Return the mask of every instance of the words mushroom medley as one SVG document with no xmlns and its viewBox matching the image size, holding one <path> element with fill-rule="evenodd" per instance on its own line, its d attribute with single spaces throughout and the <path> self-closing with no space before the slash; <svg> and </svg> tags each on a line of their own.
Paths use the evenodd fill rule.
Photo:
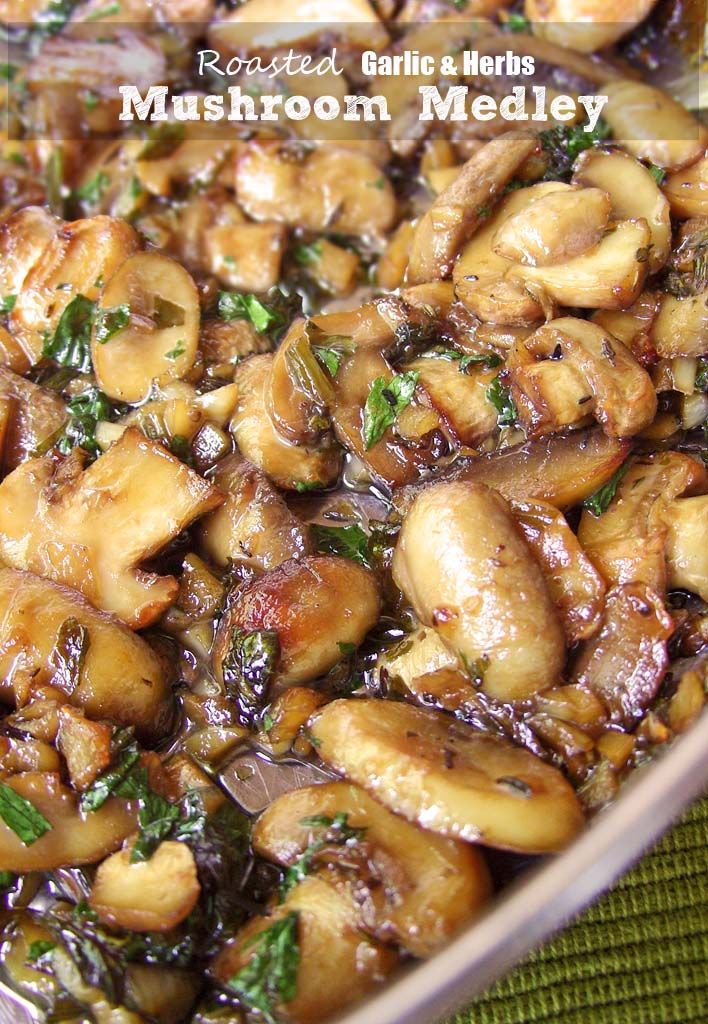
<svg viewBox="0 0 708 1024">
<path fill-rule="evenodd" d="M 346 140 L 322 123 L 232 128 L 222 138 L 203 123 L 156 123 L 121 137 L 115 88 L 126 52 L 150 79 L 186 88 L 198 45 L 227 50 L 230 30 L 283 17 L 275 2 L 5 2 L 10 40 L 31 41 L 29 62 L 5 65 L 3 89 L 9 112 L 0 179 L 0 697 L 0 880 L 4 894 L 1 982 L 44 1020 L 104 1024 L 315 1024 L 375 989 L 405 960 L 429 957 L 483 910 L 502 881 L 533 856 L 561 851 L 638 768 L 694 722 L 704 705 L 708 643 L 708 133 L 676 97 L 648 83 L 667 17 L 649 3 L 526 3 L 525 10 L 479 0 L 343 0 L 337 5 L 338 50 L 354 84 L 367 21 L 378 52 L 529 52 L 554 88 L 609 96 L 593 131 L 581 123 L 417 122 L 417 92 L 409 80 L 372 79 L 366 89 L 391 96 L 392 123 L 351 125 Z M 323 44 L 292 0 L 290 38 L 315 51 Z M 259 771 L 267 783 L 257 814 L 243 794 Z"/>
</svg>

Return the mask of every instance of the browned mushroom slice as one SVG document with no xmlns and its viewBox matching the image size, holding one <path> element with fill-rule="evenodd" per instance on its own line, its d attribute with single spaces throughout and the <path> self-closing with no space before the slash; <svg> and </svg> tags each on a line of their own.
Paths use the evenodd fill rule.
<svg viewBox="0 0 708 1024">
<path fill-rule="evenodd" d="M 326 145 L 293 159 L 293 152 L 277 143 L 254 143 L 238 156 L 236 164 L 236 187 L 238 201 L 246 212 L 256 220 L 275 221 L 315 231 L 327 231 L 362 236 L 381 235 L 393 226 L 396 212 L 396 201 L 392 186 L 376 162 L 364 153 Z"/>
<path fill-rule="evenodd" d="M 416 956 L 429 956 L 478 911 L 490 893 L 489 875 L 482 856 L 469 845 L 424 831 L 393 814 L 359 787 L 342 781 L 290 791 L 273 802 L 259 818 L 252 833 L 255 851 L 287 868 L 297 864 L 310 844 L 317 843 L 322 847 L 309 868 L 322 878 L 357 901 L 362 928 L 383 941 L 396 941 Z M 338 842 L 338 821 L 355 838 Z"/>
<path fill-rule="evenodd" d="M 604 603 L 605 583 L 586 554 L 560 511 L 542 502 L 527 502 L 511 501 L 511 510 L 528 544 L 539 561 L 548 588 L 562 622 L 568 643 L 573 644 L 594 634 L 600 623 Z"/>
<path fill-rule="evenodd" d="M 311 344 L 307 321 L 296 320 L 279 345 L 274 356 L 267 392 L 267 409 L 277 430 L 288 440 L 296 444 L 315 444 L 329 428 L 328 408 L 335 397 L 330 375 L 317 358 Z"/>
<path fill-rule="evenodd" d="M 529 266 L 541 266 L 564 262 L 587 251 L 599 242 L 605 231 L 610 217 L 610 198 L 602 186 L 597 188 L 572 188 L 567 190 L 550 192 L 534 200 L 515 214 L 505 219 L 494 236 L 494 251 L 506 259 Z"/>
<path fill-rule="evenodd" d="M 606 437 L 599 429 L 581 433 L 555 435 L 480 457 L 460 457 L 447 469 L 430 480 L 400 489 L 393 498 L 397 509 L 405 513 L 418 493 L 438 480 L 462 480 L 477 481 L 497 490 L 509 500 L 543 500 L 563 510 L 581 502 L 609 480 L 625 460 L 631 448 L 630 441 Z"/>
<path fill-rule="evenodd" d="M 565 643 L 562 629 L 539 566 L 525 542 L 503 496 L 481 484 L 461 481 L 437 484 L 420 494 L 406 515 L 394 555 L 393 576 L 423 624 L 433 625 L 464 662 L 469 672 L 489 695 L 504 701 L 521 699 L 557 683 L 565 658 Z"/>
<path fill-rule="evenodd" d="M 100 773 L 110 766 L 112 758 L 111 742 L 113 733 L 113 726 L 106 722 L 97 722 L 86 718 L 82 711 L 68 705 L 60 708 L 58 715 L 59 719 L 59 728 L 57 738 L 57 746 L 65 760 L 72 785 L 78 792 L 87 789 Z"/>
<path fill-rule="evenodd" d="M 333 701 L 313 717 L 311 728 L 320 756 L 350 780 L 362 786 L 392 811 L 433 831 L 495 847 L 538 853 L 559 850 L 579 832 L 584 819 L 574 792 L 561 773 L 532 754 L 500 738 L 479 733 L 444 713 L 415 708 L 401 702 L 350 699 Z"/>
<path fill-rule="evenodd" d="M 214 670 L 219 680 L 235 674 L 244 657 L 243 648 L 244 638 L 255 633 L 273 638 L 276 655 L 273 659 L 272 674 L 281 682 L 302 683 L 322 675 L 340 661 L 349 645 L 358 646 L 378 618 L 380 603 L 377 586 L 371 573 L 348 559 L 332 556 L 307 556 L 298 561 L 288 561 L 238 590 L 238 599 L 230 605 L 220 621 L 214 647 Z"/>
<path fill-rule="evenodd" d="M 497 411 L 487 397 L 487 390 L 498 373 L 497 369 L 474 368 L 472 372 L 461 372 L 460 361 L 443 358 L 419 358 L 406 365 L 405 369 L 418 373 L 420 381 L 430 399 L 458 441 L 465 445 L 476 446 L 497 431 Z"/>
<path fill-rule="evenodd" d="M 64 694 L 66 699 L 92 717 L 134 727 L 141 738 L 154 739 L 164 734 L 171 723 L 173 710 L 169 679 L 164 665 L 145 640 L 137 636 L 120 621 L 94 609 L 81 594 L 31 574 L 5 568 L 0 571 L 0 672 L 3 680 L 0 695 L 4 701 L 23 706 L 28 701 L 27 679 L 35 686 L 49 685 Z"/>
<path fill-rule="evenodd" d="M 6 783 L 23 801 L 27 801 L 50 827 L 35 840 L 25 844 L 10 826 L 0 819 L 0 870 L 18 872 L 55 870 L 59 867 L 95 863 L 116 849 L 136 827 L 136 813 L 126 801 L 110 796 L 98 810 L 86 815 L 80 812 L 76 794 L 62 783 L 59 774 L 27 772 L 11 777 Z"/>
<path fill-rule="evenodd" d="M 708 494 L 693 497 L 676 499 L 671 502 L 663 515 L 668 528 L 666 547 L 667 585 L 671 588 L 687 589 L 699 595 L 704 601 L 708 601 L 708 546 L 705 542 L 706 525 L 708 521 Z"/>
<path fill-rule="evenodd" d="M 335 434 L 344 446 L 356 454 L 373 474 L 391 486 L 397 486 L 414 480 L 423 468 L 433 462 L 437 444 L 440 440 L 440 418 L 435 410 L 425 405 L 413 389 L 410 403 L 381 430 L 367 436 L 366 409 L 373 389 L 390 385 L 395 376 L 384 356 L 376 348 L 357 348 L 354 353 L 343 360 L 334 380 L 335 397 L 330 408 Z M 415 382 L 415 378 L 409 376 L 407 380 Z"/>
<path fill-rule="evenodd" d="M 430 210 L 425 213 L 416 226 L 411 246 L 407 275 L 408 284 L 416 284 L 450 276 L 456 256 L 476 229 L 488 215 L 488 204 L 496 198 L 521 165 L 539 146 L 535 136 L 516 133 L 509 133 L 488 143 L 466 163 L 454 181 L 437 196 Z"/>
<path fill-rule="evenodd" d="M 656 0 L 623 0 L 619 3 L 614 0 L 595 0 L 590 6 L 583 0 L 525 0 L 524 11 L 526 17 L 531 23 L 534 36 L 553 44 L 564 51 L 570 50 L 590 54 L 608 47 L 626 34 L 647 16 Z"/>
<path fill-rule="evenodd" d="M 539 359 L 558 359 L 569 364 L 585 382 L 586 394 L 577 399 L 577 382 L 571 378 L 572 394 L 580 415 L 593 413 L 610 437 L 631 436 L 639 432 L 653 420 L 658 404 L 651 379 L 624 344 L 597 325 L 575 317 L 565 317 L 554 320 L 540 328 L 521 344 L 528 354 Z M 542 426 L 551 418 L 543 392 L 539 394 L 534 377 L 528 384 L 525 380 L 526 366 L 519 366 L 513 370 L 512 377 L 521 415 L 526 417 L 530 428 L 537 420 Z M 537 409 L 534 402 L 537 397 L 541 399 L 542 405 Z"/>
<path fill-rule="evenodd" d="M 667 641 L 675 627 L 658 594 L 640 582 L 617 586 L 608 592 L 602 626 L 596 635 L 583 643 L 572 667 L 571 678 L 597 695 L 606 706 L 612 720 L 628 728 L 633 727 L 654 698 L 668 667 Z"/>
<path fill-rule="evenodd" d="M 672 358 L 676 356 L 699 357 L 708 355 L 708 287 L 698 294 L 690 295 L 680 299 L 671 294 L 663 294 L 659 306 L 658 313 L 652 327 L 651 340 L 659 356 L 666 358 Z"/>
<path fill-rule="evenodd" d="M 603 190 L 611 202 L 613 217 L 618 220 L 643 218 L 647 222 L 651 235 L 648 262 L 649 275 L 655 273 L 662 268 L 668 257 L 671 246 L 671 228 L 669 204 L 647 168 L 627 154 L 617 150 L 609 152 L 594 147 L 581 154 L 575 164 L 573 181 L 589 187 L 588 191 Z"/>
<path fill-rule="evenodd" d="M 248 560 L 265 569 L 271 569 L 291 558 L 299 557 L 310 552 L 311 546 L 308 531 L 290 511 L 282 498 L 261 471 L 251 464 L 234 455 L 220 461 L 212 480 L 227 496 L 225 503 L 218 509 L 208 515 L 199 525 L 200 546 L 205 555 L 218 565 L 226 566 L 231 561 Z"/>
<path fill-rule="evenodd" d="M 284 902 L 274 907 L 268 915 L 254 917 L 231 939 L 226 942 L 212 962 L 209 972 L 221 985 L 240 995 L 245 1005 L 249 1006 L 247 976 L 242 974 L 254 957 L 278 943 L 295 954 L 289 960 L 291 967 L 283 981 L 281 1000 L 276 995 L 267 998 L 267 1011 L 287 1014 L 287 1018 L 302 1024 L 318 1024 L 348 1004 L 361 998 L 385 978 L 399 960 L 395 951 L 364 935 L 360 928 L 357 908 L 352 899 L 338 892 L 321 879 L 314 876 L 305 879 L 289 892 Z"/>
<path fill-rule="evenodd" d="M 68 417 L 65 405 L 55 393 L 15 374 L 10 370 L 0 366 L 0 398 L 9 402 L 9 418 L 4 440 L 3 464 L 7 471 L 14 469 L 21 463 L 45 450 L 58 436 Z"/>
<path fill-rule="evenodd" d="M 694 163 L 687 167 L 669 174 L 663 184 L 662 188 L 671 206 L 671 211 L 674 216 L 680 219 L 693 217 L 708 216 L 708 156 L 703 156 Z"/>
<path fill-rule="evenodd" d="M 686 108 L 662 90 L 647 83 L 626 79 L 618 79 L 603 86 L 608 101 L 602 113 L 619 145 L 636 157 L 666 169 L 677 170 L 691 165 L 705 154 L 708 137 L 706 130 Z"/>
<path fill-rule="evenodd" d="M 298 485 L 308 487 L 326 487 L 336 479 L 340 471 L 342 454 L 341 449 L 326 438 L 316 447 L 294 444 L 287 440 L 276 428 L 268 412 L 268 393 L 274 356 L 264 354 L 248 359 L 237 367 L 235 381 L 238 386 L 238 398 L 230 429 L 243 456 L 257 466 L 278 486 L 285 489 L 296 490 Z"/>
<path fill-rule="evenodd" d="M 21 465 L 0 484 L 0 554 L 11 567 L 29 570 L 81 590 L 96 606 L 115 613 L 135 629 L 151 623 L 172 601 L 178 588 L 177 580 L 139 570 L 138 565 L 156 553 L 192 521 L 221 504 L 224 495 L 155 442 L 150 441 L 132 427 L 107 452 L 84 471 L 79 448 L 65 460 L 51 454 Z"/>
<path fill-rule="evenodd" d="M 165 383 L 172 379 L 185 377 L 195 363 L 199 328 L 199 298 L 195 284 L 188 272 L 179 264 L 159 252 L 137 253 L 125 261 L 104 287 L 97 309 L 91 343 L 92 360 L 98 382 L 104 392 L 116 400 L 134 403 L 147 399 L 154 380 Z"/>
<path fill-rule="evenodd" d="M 608 508 L 598 517 L 589 510 L 583 511 L 578 532 L 579 539 L 584 549 L 609 584 L 642 583 L 663 595 L 667 584 L 666 549 L 668 533 L 667 519 L 677 498 L 708 492 L 708 474 L 703 466 L 687 455 L 672 451 L 636 458 L 625 473 Z"/>
<path fill-rule="evenodd" d="M 120 927 L 140 932 L 169 931 L 186 918 L 193 909 L 199 897 L 201 889 L 197 876 L 195 859 L 190 849 L 184 842 L 162 841 L 149 859 L 135 862 L 131 862 L 131 847 L 126 847 L 104 860 L 98 868 L 92 887 L 89 902 L 100 920 L 114 927 Z"/>
<path fill-rule="evenodd" d="M 18 211 L 6 220 L 0 227 L 0 292 L 1 296 L 18 295 L 22 290 L 27 276 L 37 263 L 45 249 L 61 227 L 62 222 L 42 207 L 30 206 Z"/>
<path fill-rule="evenodd" d="M 80 296 L 91 302 L 97 299 L 103 285 L 126 259 L 139 248 L 138 236 L 130 225 L 116 218 L 98 216 L 67 223 L 49 239 L 40 257 L 28 271 L 9 319 L 10 329 L 33 364 L 41 359 L 47 330 L 52 335 L 70 303 Z"/>
</svg>

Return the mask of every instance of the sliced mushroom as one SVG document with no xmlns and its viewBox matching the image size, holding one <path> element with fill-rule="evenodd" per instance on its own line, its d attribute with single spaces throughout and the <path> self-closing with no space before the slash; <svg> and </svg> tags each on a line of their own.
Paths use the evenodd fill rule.
<svg viewBox="0 0 708 1024">
<path fill-rule="evenodd" d="M 592 249 L 562 264 L 550 266 L 518 267 L 510 273 L 510 282 L 521 281 L 527 288 L 540 287 L 554 302 L 571 307 L 616 309 L 631 305 L 639 295 L 648 271 L 648 247 L 651 243 L 651 234 L 645 219 L 621 221 Z"/>
<path fill-rule="evenodd" d="M 410 482 L 418 476 L 421 470 L 433 461 L 440 439 L 440 419 L 436 411 L 423 403 L 415 392 L 410 404 L 372 445 L 367 444 L 364 427 L 364 410 L 371 390 L 377 380 L 391 381 L 394 373 L 382 353 L 374 348 L 362 347 L 343 360 L 334 380 L 334 399 L 330 409 L 335 433 L 340 442 L 357 455 L 373 475 L 393 487 Z M 406 422 L 411 428 L 406 437 Z"/>
<path fill-rule="evenodd" d="M 92 717 L 135 728 L 140 737 L 149 740 L 163 736 L 171 724 L 173 712 L 169 679 L 164 665 L 145 640 L 136 635 L 119 620 L 94 609 L 80 593 L 28 573 L 3 567 L 0 572 L 0 671 L 3 681 L 0 691 L 3 701 L 23 705 L 27 703 L 26 678 L 29 674 L 35 686 L 49 685 L 65 695 L 66 699 Z"/>
<path fill-rule="evenodd" d="M 287 868 L 297 863 L 310 843 L 327 829 L 327 823 L 343 819 L 347 828 L 362 830 L 361 838 L 340 847 L 334 842 L 326 844 L 312 865 L 319 876 L 356 901 L 362 928 L 382 941 L 395 941 L 416 956 L 428 957 L 476 913 L 490 894 L 490 880 L 484 860 L 472 846 L 425 832 L 389 811 L 359 787 L 342 781 L 290 791 L 273 802 L 259 818 L 253 829 L 253 848 L 261 855 Z M 310 824 L 324 818 L 323 827 Z"/>
<path fill-rule="evenodd" d="M 10 471 L 29 458 L 38 454 L 47 448 L 58 436 L 68 419 L 66 407 L 57 394 L 0 366 L 0 400 L 6 401 L 9 407 L 3 449 L 3 464 L 6 470 Z"/>
<path fill-rule="evenodd" d="M 153 381 L 165 382 L 171 379 L 184 377 L 195 363 L 199 331 L 199 298 L 193 279 L 180 264 L 157 252 L 137 253 L 126 260 L 104 288 L 97 309 L 91 344 L 92 359 L 97 379 L 103 391 L 112 398 L 124 402 L 140 402 L 149 396 Z"/>
<path fill-rule="evenodd" d="M 161 842 L 148 860 L 132 862 L 130 846 L 115 853 L 99 864 L 88 902 L 101 921 L 112 926 L 140 932 L 158 932 L 169 931 L 186 918 L 195 906 L 201 891 L 193 854 L 185 843 L 168 840 Z"/>
<path fill-rule="evenodd" d="M 113 728 L 109 723 L 91 721 L 79 710 L 70 706 L 65 706 L 59 709 L 59 728 L 57 738 L 57 746 L 65 759 L 72 786 L 79 791 L 87 789 L 99 774 L 110 765 L 112 758 L 112 741 Z"/>
<path fill-rule="evenodd" d="M 490 141 L 467 162 L 451 184 L 438 195 L 429 211 L 425 213 L 416 226 L 412 242 L 406 279 L 410 285 L 450 277 L 456 257 L 475 230 L 488 215 L 488 204 L 496 198 L 521 165 L 539 147 L 535 136 L 516 133 L 509 133 L 497 139 Z"/>
<path fill-rule="evenodd" d="M 358 646 L 378 618 L 380 603 L 377 586 L 372 575 L 359 565 L 346 558 L 313 555 L 284 563 L 239 590 L 237 601 L 230 605 L 220 621 L 214 647 L 214 669 L 218 678 L 222 678 L 224 661 L 229 655 L 234 636 L 255 631 L 276 633 L 278 644 L 277 678 L 283 683 L 303 683 L 325 673 L 341 660 L 348 645 Z"/>
<path fill-rule="evenodd" d="M 10 329 L 33 365 L 41 359 L 46 333 L 53 334 L 66 307 L 79 295 L 92 302 L 98 299 L 103 285 L 139 246 L 137 234 L 129 224 L 116 218 L 98 216 L 67 223 L 47 241 L 41 253 L 36 252 L 36 262 L 28 269 L 9 319 Z"/>
<path fill-rule="evenodd" d="M 659 356 L 670 359 L 677 356 L 700 357 L 708 354 L 708 288 L 696 295 L 689 295 L 680 299 L 670 294 L 662 294 L 657 315 L 652 325 L 651 340 Z"/>
<path fill-rule="evenodd" d="M 667 578 L 666 560 L 667 526 L 666 518 L 678 497 L 708 493 L 708 475 L 704 467 L 695 460 L 681 453 L 670 451 L 636 458 L 621 480 L 612 503 L 602 515 L 596 516 L 587 509 L 583 512 L 578 531 L 579 540 L 593 562 L 609 584 L 643 583 L 661 595 L 666 590 Z M 700 565 L 701 554 L 698 549 L 694 556 Z"/>
<path fill-rule="evenodd" d="M 587 251 L 598 243 L 606 230 L 610 214 L 610 198 L 602 185 L 591 187 L 549 192 L 538 197 L 515 214 L 505 219 L 495 234 L 493 246 L 495 252 L 506 259 L 529 266 L 545 266 L 564 262 Z"/>
<path fill-rule="evenodd" d="M 285 489 L 296 490 L 298 485 L 326 487 L 334 481 L 339 474 L 342 454 L 340 449 L 327 440 L 314 447 L 292 444 L 276 429 L 267 411 L 268 393 L 274 356 L 264 354 L 247 360 L 238 366 L 235 378 L 239 398 L 229 427 L 244 457 L 259 467 L 278 486 Z"/>
<path fill-rule="evenodd" d="M 705 153 L 708 133 L 685 107 L 659 88 L 640 81 L 625 79 L 606 82 L 603 88 L 608 101 L 603 110 L 603 116 L 608 124 L 617 143 L 634 156 L 668 170 L 676 171 L 694 163 Z"/>
<path fill-rule="evenodd" d="M 225 566 L 231 561 L 247 560 L 264 569 L 272 569 L 283 562 L 309 553 L 311 549 L 309 534 L 304 526 L 290 511 L 282 498 L 259 469 L 234 454 L 220 462 L 211 480 L 227 495 L 225 503 L 202 520 L 199 525 L 200 546 L 206 556 L 218 565 Z"/>
<path fill-rule="evenodd" d="M 258 953 L 260 941 L 273 941 L 273 928 L 286 930 L 289 948 L 297 953 L 293 991 L 284 1002 L 268 1001 L 272 1010 L 283 1013 L 299 1024 L 318 1024 L 373 989 L 395 967 L 398 957 L 394 950 L 365 936 L 359 926 L 358 910 L 354 902 L 318 877 L 306 878 L 289 892 L 284 902 L 273 908 L 269 915 L 255 917 L 224 945 L 212 962 L 210 972 L 220 984 L 239 993 L 239 975 Z"/>
<path fill-rule="evenodd" d="M 277 430 L 288 440 L 296 444 L 314 444 L 323 436 L 329 426 L 327 410 L 335 397 L 329 373 L 320 363 L 312 349 L 307 321 L 296 320 L 279 345 L 274 355 L 267 393 L 267 409 Z"/>
<path fill-rule="evenodd" d="M 471 372 L 461 372 L 460 359 L 436 358 L 419 358 L 406 365 L 405 369 L 418 373 L 420 382 L 449 429 L 461 444 L 475 446 L 494 434 L 497 429 L 497 411 L 487 398 L 487 390 L 498 373 L 497 369 L 475 369 Z"/>
<path fill-rule="evenodd" d="M 158 444 L 147 439 L 138 431 L 130 427 L 106 453 L 83 471 L 80 448 L 65 460 L 52 454 L 22 464 L 0 484 L 0 553 L 7 564 L 19 569 L 27 569 L 80 590 L 94 605 L 116 614 L 135 629 L 151 623 L 171 604 L 178 588 L 177 580 L 147 572 L 136 567 L 162 548 L 190 522 L 221 504 L 224 495 Z"/>
<path fill-rule="evenodd" d="M 478 676 L 482 688 L 493 697 L 506 701 L 522 698 L 552 685 L 558 680 L 565 657 L 565 643 L 562 629 L 539 567 L 502 496 L 480 483 L 455 482 L 437 484 L 421 493 L 407 512 L 393 559 L 393 578 L 411 603 L 419 619 L 426 625 L 434 625 L 452 649 L 460 654 L 471 674 Z"/>
<path fill-rule="evenodd" d="M 460 457 L 434 479 L 403 488 L 395 494 L 396 509 L 405 514 L 418 494 L 437 480 L 455 480 L 479 482 L 496 489 L 509 500 L 543 500 L 562 510 L 579 504 L 607 482 L 624 462 L 631 448 L 630 441 L 610 438 L 597 429 L 563 436 L 552 436 L 478 457 Z"/>
<path fill-rule="evenodd" d="M 393 226 L 396 212 L 396 199 L 390 183 L 376 162 L 364 153 L 332 147 L 320 147 L 298 158 L 278 143 L 253 143 L 238 156 L 236 164 L 236 188 L 238 201 L 246 212 L 258 221 L 275 221 L 315 231 L 327 231 L 362 236 L 381 235 Z"/>
<path fill-rule="evenodd" d="M 703 216 L 708 216 L 708 156 L 704 155 L 689 166 L 669 174 L 663 183 L 662 188 L 671 206 L 671 213 L 679 219 Z"/>
<path fill-rule="evenodd" d="M 614 588 L 607 593 L 603 624 L 596 636 L 584 642 L 574 662 L 571 673 L 573 680 L 597 695 L 607 707 L 611 720 L 629 729 L 635 725 L 656 694 L 668 667 L 667 641 L 674 629 L 673 622 L 658 595 L 650 588 L 640 583 L 628 583 Z"/>
<path fill-rule="evenodd" d="M 481 734 L 444 713 L 414 708 L 404 703 L 349 699 L 333 701 L 314 716 L 311 727 L 319 755 L 350 780 L 364 787 L 390 810 L 433 831 L 446 835 L 505 849 L 536 853 L 555 851 L 566 845 L 582 827 L 583 817 L 574 792 L 559 771 L 528 752 L 497 737 Z"/>
<path fill-rule="evenodd" d="M 549 591 L 562 622 L 568 644 L 573 644 L 592 635 L 599 626 L 604 605 L 605 583 L 582 548 L 562 513 L 550 505 L 540 502 L 526 502 L 512 501 L 510 505 L 514 518 L 521 528 L 525 541 L 531 548 L 539 562 Z"/>
<path fill-rule="evenodd" d="M 136 827 L 136 813 L 126 801 L 110 796 L 98 810 L 85 815 L 80 812 L 76 794 L 62 783 L 59 774 L 28 772 L 10 777 L 5 783 L 38 811 L 51 828 L 30 844 L 24 844 L 10 826 L 0 819 L 0 870 L 23 873 L 30 871 L 51 871 L 61 867 L 75 866 L 97 862 L 116 849 Z"/>
<path fill-rule="evenodd" d="M 705 542 L 706 523 L 708 522 L 708 494 L 692 497 L 674 499 L 662 515 L 668 528 L 666 547 L 667 585 L 671 588 L 686 589 L 699 595 L 704 601 L 708 601 L 708 546 Z"/>
<path fill-rule="evenodd" d="M 631 436 L 638 433 L 654 419 L 657 407 L 656 395 L 651 379 L 624 344 L 593 323 L 573 317 L 565 317 L 550 321 L 521 343 L 529 354 L 541 359 L 559 359 L 570 364 L 584 382 L 586 391 L 576 402 L 580 415 L 593 414 L 610 436 Z M 539 393 L 534 377 L 527 383 L 525 365 L 511 371 L 520 417 L 531 430 L 549 420 L 549 413 L 545 405 L 543 392 Z"/>
<path fill-rule="evenodd" d="M 29 206 L 18 211 L 4 221 L 0 227 L 0 292 L 2 296 L 17 295 L 22 291 L 25 281 L 33 268 L 37 264 L 45 249 L 61 228 L 62 222 L 43 207 Z"/>
<path fill-rule="evenodd" d="M 643 218 L 649 227 L 651 238 L 648 256 L 648 274 L 656 273 L 666 263 L 671 247 L 671 228 L 669 204 L 648 169 L 627 154 L 617 150 L 609 151 L 592 148 L 581 153 L 574 167 L 573 181 L 598 190 L 603 190 L 609 196 L 613 215 L 618 220 Z"/>
</svg>

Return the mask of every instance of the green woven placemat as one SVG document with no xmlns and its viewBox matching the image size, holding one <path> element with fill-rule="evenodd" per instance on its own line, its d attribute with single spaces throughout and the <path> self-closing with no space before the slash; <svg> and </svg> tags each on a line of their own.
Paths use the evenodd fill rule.
<svg viewBox="0 0 708 1024">
<path fill-rule="evenodd" d="M 708 1023 L 708 797 L 697 804 L 649 854 L 605 896 L 554 939 L 454 1019 L 450 1024 L 700 1024 Z"/>
</svg>

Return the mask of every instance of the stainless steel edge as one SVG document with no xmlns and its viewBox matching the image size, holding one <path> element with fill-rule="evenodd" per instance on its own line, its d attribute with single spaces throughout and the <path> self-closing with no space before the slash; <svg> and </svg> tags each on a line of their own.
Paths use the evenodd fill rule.
<svg viewBox="0 0 708 1024">
<path fill-rule="evenodd" d="M 683 809 L 708 787 L 708 712 L 698 722 L 654 763 L 637 771 L 614 804 L 599 814 L 590 827 L 564 853 L 522 877 L 491 907 L 490 911 L 432 959 L 409 968 L 372 998 L 338 1019 L 338 1024 L 431 1024 L 479 994 L 613 884 L 669 826 Z"/>
</svg>

